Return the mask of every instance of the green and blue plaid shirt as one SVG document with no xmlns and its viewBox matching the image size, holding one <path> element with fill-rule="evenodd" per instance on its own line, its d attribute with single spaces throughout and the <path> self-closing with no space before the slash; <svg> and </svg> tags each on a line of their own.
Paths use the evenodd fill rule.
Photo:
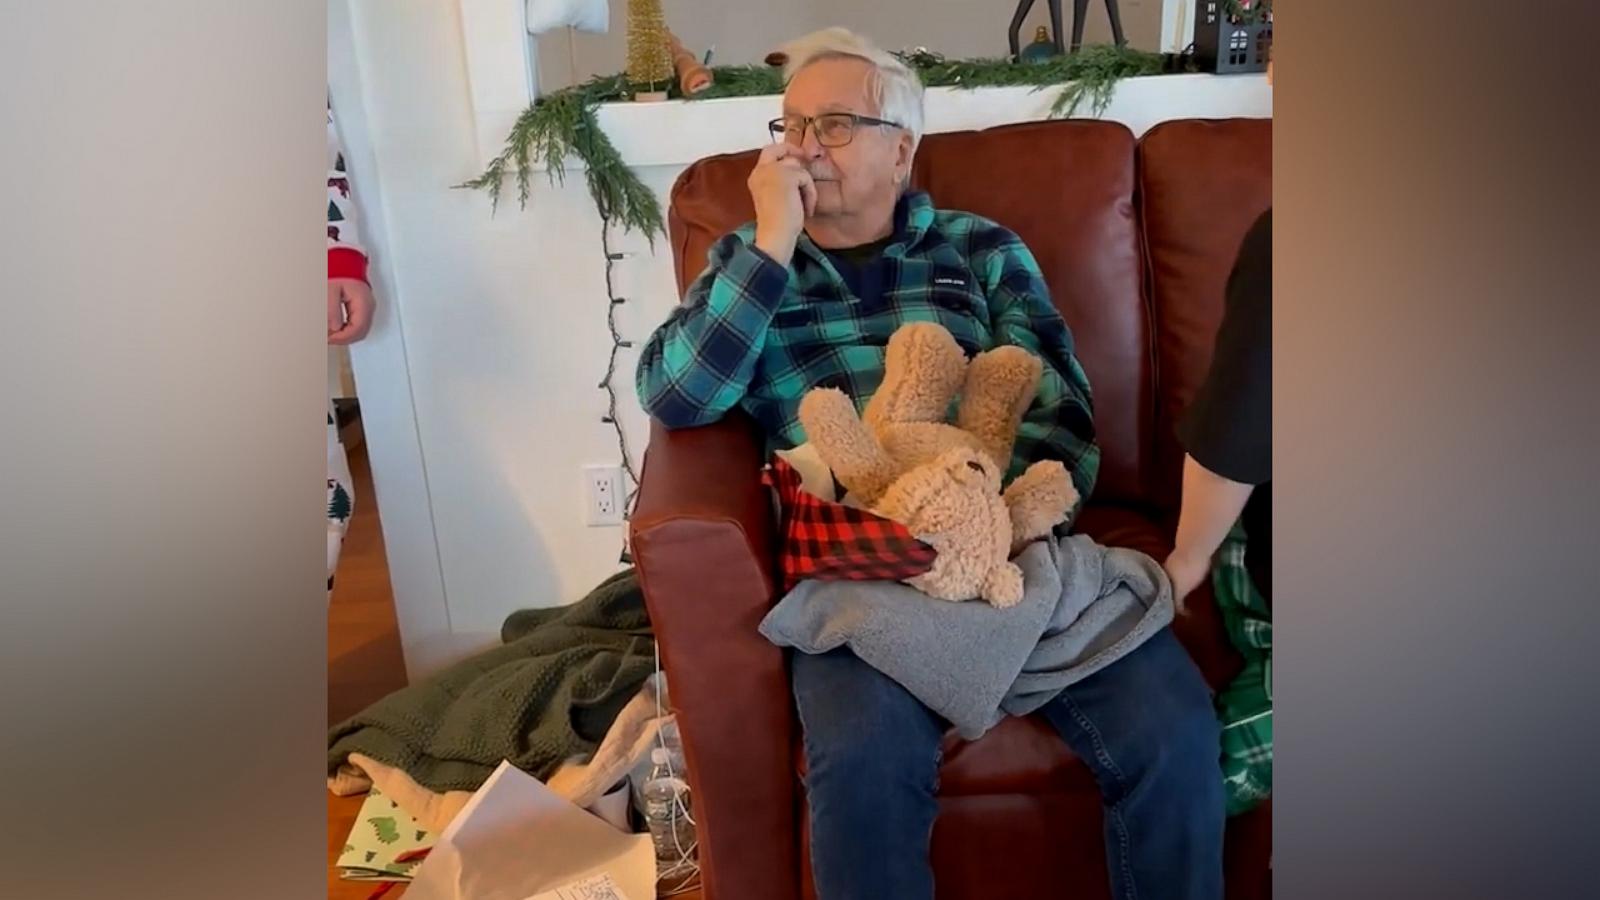
<svg viewBox="0 0 1600 900">
<path fill-rule="evenodd" d="M 1019 345 L 1044 361 L 1044 377 L 1015 444 L 1011 476 L 1039 459 L 1058 459 L 1068 467 L 1080 496 L 1089 497 L 1098 471 L 1099 451 L 1094 441 L 1091 392 L 1067 326 L 1052 304 L 1036 260 L 1017 235 L 993 222 L 965 212 L 935 209 L 926 193 L 910 192 L 898 203 L 894 234 L 880 256 L 858 268 L 801 236 L 788 269 L 754 247 L 755 223 L 747 224 L 714 244 L 709 265 L 690 287 L 684 299 L 644 347 L 637 372 L 638 392 L 645 409 L 671 429 L 711 423 L 738 405 L 751 415 L 768 435 L 769 450 L 792 447 L 806 439 L 796 416 L 803 393 L 817 385 L 841 388 L 863 406 L 882 381 L 886 341 L 904 323 L 927 320 L 944 325 L 969 355 L 1003 344 Z"/>
</svg>

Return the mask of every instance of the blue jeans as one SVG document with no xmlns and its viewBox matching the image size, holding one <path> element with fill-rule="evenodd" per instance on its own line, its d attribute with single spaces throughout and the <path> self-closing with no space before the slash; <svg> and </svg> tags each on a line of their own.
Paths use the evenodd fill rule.
<svg viewBox="0 0 1600 900">
<path fill-rule="evenodd" d="M 1219 728 L 1203 676 L 1169 629 L 1163 629 L 1130 655 L 1067 689 L 1040 712 L 1094 773 L 1105 802 L 1105 841 L 1113 896 L 1119 900 L 1220 900 L 1225 800 L 1219 761 Z M 948 725 L 899 685 L 842 648 L 823 655 L 793 654 L 792 680 L 804 735 L 813 873 L 820 900 L 932 900 L 935 891 L 928 851 L 934 822 L 941 738 Z"/>
</svg>

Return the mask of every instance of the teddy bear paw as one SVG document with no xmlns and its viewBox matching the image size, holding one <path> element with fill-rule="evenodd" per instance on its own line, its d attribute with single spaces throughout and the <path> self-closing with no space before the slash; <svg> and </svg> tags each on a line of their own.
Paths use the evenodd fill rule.
<svg viewBox="0 0 1600 900">
<path fill-rule="evenodd" d="M 1057 460 L 1043 460 L 1034 463 L 1007 487 L 1004 493 L 1005 501 L 1011 512 L 1014 548 L 1049 533 L 1058 524 L 1064 521 L 1072 508 L 1078 502 L 1079 496 L 1064 465 Z"/>
<path fill-rule="evenodd" d="M 1023 599 L 1024 590 L 1022 570 L 1014 564 L 1008 562 L 991 569 L 986 577 L 981 592 L 981 598 L 997 609 L 1004 609 L 1014 607 Z"/>
</svg>

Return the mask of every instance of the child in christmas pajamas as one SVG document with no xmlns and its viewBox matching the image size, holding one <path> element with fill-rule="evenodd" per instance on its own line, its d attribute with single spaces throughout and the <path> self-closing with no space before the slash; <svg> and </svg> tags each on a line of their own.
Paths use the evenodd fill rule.
<svg viewBox="0 0 1600 900">
<path fill-rule="evenodd" d="M 330 345 L 346 345 L 361 340 L 370 328 L 374 303 L 367 277 L 367 258 L 356 229 L 345 162 L 330 104 L 327 111 L 328 205 L 327 237 L 328 241 L 327 340 Z M 346 452 L 339 437 L 330 388 L 327 417 L 327 440 L 328 462 L 327 477 L 328 587 L 330 599 L 338 559 L 353 507 L 353 490 Z"/>
</svg>

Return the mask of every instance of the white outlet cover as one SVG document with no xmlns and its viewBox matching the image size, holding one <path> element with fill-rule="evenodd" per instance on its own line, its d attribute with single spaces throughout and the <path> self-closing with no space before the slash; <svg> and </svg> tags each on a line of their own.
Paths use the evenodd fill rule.
<svg viewBox="0 0 1600 900">
<path fill-rule="evenodd" d="M 623 524 L 623 507 L 625 500 L 621 467 L 614 465 L 592 465 L 583 467 L 583 484 L 585 503 L 585 522 L 590 527 L 616 526 Z"/>
</svg>

